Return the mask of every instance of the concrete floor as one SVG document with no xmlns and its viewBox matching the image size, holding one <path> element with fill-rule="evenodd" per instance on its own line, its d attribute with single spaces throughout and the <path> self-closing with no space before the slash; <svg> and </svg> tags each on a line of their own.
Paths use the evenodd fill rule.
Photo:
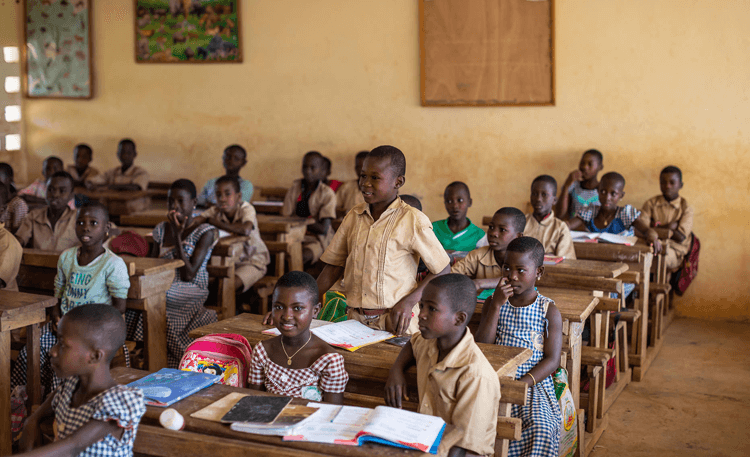
<svg viewBox="0 0 750 457">
<path fill-rule="evenodd" d="M 664 345 L 642 382 L 630 384 L 609 411 L 609 425 L 591 454 L 592 457 L 627 456 L 750 456 L 750 325 L 677 318 L 667 331 Z"/>
</svg>

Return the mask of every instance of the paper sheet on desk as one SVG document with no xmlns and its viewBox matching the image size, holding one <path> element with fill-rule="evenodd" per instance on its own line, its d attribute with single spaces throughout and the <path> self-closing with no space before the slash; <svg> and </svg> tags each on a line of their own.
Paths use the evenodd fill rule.
<svg viewBox="0 0 750 457">
<path fill-rule="evenodd" d="M 335 323 L 325 321 L 313 320 L 311 327 L 312 333 L 334 347 L 338 347 L 352 352 L 362 347 L 384 341 L 395 336 L 388 332 L 372 329 L 357 321 L 351 320 Z M 279 335 L 280 333 L 276 328 L 262 331 L 263 334 Z"/>
</svg>

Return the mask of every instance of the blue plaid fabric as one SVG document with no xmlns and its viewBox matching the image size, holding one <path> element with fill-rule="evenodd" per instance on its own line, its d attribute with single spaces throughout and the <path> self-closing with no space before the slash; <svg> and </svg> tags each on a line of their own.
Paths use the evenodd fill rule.
<svg viewBox="0 0 750 457">
<path fill-rule="evenodd" d="M 614 218 L 607 228 L 601 229 L 595 226 L 594 221 L 601 207 L 599 206 L 592 206 L 579 210 L 576 215 L 584 221 L 589 232 L 594 232 L 599 233 L 603 232 L 625 236 L 634 236 L 634 230 L 632 224 L 636 221 L 640 215 L 642 213 L 631 205 L 626 205 L 622 207 L 618 207 L 616 214 Z"/>
<path fill-rule="evenodd" d="M 560 439 L 561 413 L 554 389 L 553 378 L 549 376 L 527 390 L 527 406 L 513 405 L 512 416 L 522 419 L 522 433 L 520 441 L 510 441 L 508 456 L 557 457 Z M 507 300 L 500 310 L 495 344 L 532 349 L 532 357 L 517 369 L 516 379 L 519 379 L 543 359 L 544 336 L 547 331 L 546 313 L 549 305 L 555 303 L 550 299 L 539 294 L 533 304 L 522 308 L 514 308 Z"/>
<path fill-rule="evenodd" d="M 138 425 L 146 410 L 142 391 L 140 389 L 119 385 L 99 394 L 87 403 L 75 408 L 71 407 L 71 400 L 80 380 L 76 377 L 70 377 L 63 380 L 52 402 L 58 433 L 57 440 L 65 439 L 91 420 L 110 421 L 116 422 L 118 426 L 124 429 L 123 435 L 119 440 L 111 435 L 85 449 L 78 457 L 129 457 L 133 455 L 133 447 Z"/>
</svg>

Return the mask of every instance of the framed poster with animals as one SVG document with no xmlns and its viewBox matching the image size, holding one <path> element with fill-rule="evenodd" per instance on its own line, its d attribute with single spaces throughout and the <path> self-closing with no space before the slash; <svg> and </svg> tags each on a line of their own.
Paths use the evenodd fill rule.
<svg viewBox="0 0 750 457">
<path fill-rule="evenodd" d="M 23 49 L 25 75 L 24 82 L 24 92 L 28 98 L 48 98 L 91 99 L 92 92 L 91 0 L 28 0 L 24 2 L 24 16 L 25 20 L 24 37 L 26 45 Z"/>
<path fill-rule="evenodd" d="M 135 58 L 138 63 L 220 63 L 242 62 L 242 52 L 240 30 L 239 0 L 135 0 Z"/>
</svg>

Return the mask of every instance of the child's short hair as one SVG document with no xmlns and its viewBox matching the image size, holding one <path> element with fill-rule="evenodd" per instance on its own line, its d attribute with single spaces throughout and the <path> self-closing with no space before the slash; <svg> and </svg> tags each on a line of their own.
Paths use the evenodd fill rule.
<svg viewBox="0 0 750 457">
<path fill-rule="evenodd" d="M 59 157 L 55 156 L 49 156 L 43 161 L 48 164 L 50 163 L 48 162 L 54 161 L 58 162 L 60 166 L 60 168 L 64 168 L 64 162 Z"/>
<path fill-rule="evenodd" d="M 57 171 L 59 172 L 55 172 L 52 176 L 50 176 L 49 180 L 56 178 L 60 178 L 67 179 L 70 181 L 71 185 L 71 190 L 74 186 L 74 180 L 73 178 L 68 172 L 64 171 Z"/>
<path fill-rule="evenodd" d="M 459 181 L 455 181 L 446 186 L 446 187 L 444 191 L 444 195 L 450 188 L 458 188 L 464 190 L 469 198 L 471 198 L 470 191 L 468 185 L 463 182 Z"/>
<path fill-rule="evenodd" d="M 512 218 L 512 225 L 514 229 L 517 233 L 522 233 L 525 228 L 526 222 L 526 218 L 523 212 L 516 208 L 512 207 L 504 207 L 496 211 L 495 215 L 502 215 L 507 216 Z"/>
<path fill-rule="evenodd" d="M 680 182 L 682 182 L 682 174 L 681 169 L 675 166 L 671 165 L 666 167 L 661 171 L 660 175 L 669 174 L 677 174 L 679 177 Z"/>
<path fill-rule="evenodd" d="M 0 206 L 3 206 L 9 202 L 10 198 L 10 189 L 5 185 L 1 183 L 0 184 Z"/>
<path fill-rule="evenodd" d="M 471 279 L 462 274 L 450 273 L 433 278 L 429 283 L 429 286 L 438 287 L 447 297 L 450 303 L 451 308 L 455 313 L 462 312 L 467 313 L 470 318 L 473 314 L 477 304 L 476 293 L 476 287 Z"/>
<path fill-rule="evenodd" d="M 78 209 L 78 214 L 84 210 L 98 210 L 102 212 L 104 216 L 106 221 L 109 221 L 109 212 L 106 205 L 105 205 L 99 201 L 95 200 L 88 200 L 81 204 L 81 205 Z"/>
<path fill-rule="evenodd" d="M 104 349 L 108 363 L 111 362 L 119 349 L 125 343 L 126 335 L 126 324 L 119 311 L 114 306 L 103 304 L 87 304 L 70 309 L 64 316 L 66 322 L 74 322 L 85 327 L 85 331 L 80 336 L 90 343 L 96 349 Z"/>
<path fill-rule="evenodd" d="M 616 172 L 609 172 L 605 174 L 601 178 L 600 182 L 604 182 L 605 180 L 610 181 L 617 183 L 621 183 L 622 187 L 624 188 L 626 183 L 625 178 L 620 174 Z"/>
<path fill-rule="evenodd" d="M 535 178 L 532 182 L 532 188 L 537 182 L 541 183 L 550 184 L 554 189 L 555 195 L 557 192 L 557 182 L 555 178 L 549 175 L 540 175 Z"/>
<path fill-rule="evenodd" d="M 400 196 L 403 202 L 404 202 L 420 211 L 422 211 L 422 207 L 421 202 L 418 198 L 412 195 L 404 195 Z"/>
<path fill-rule="evenodd" d="M 124 138 L 126 139 L 122 139 L 118 144 L 118 147 L 121 148 L 125 146 L 129 146 L 133 148 L 134 150 L 136 147 L 136 146 L 133 140 L 128 138 Z"/>
<path fill-rule="evenodd" d="M 375 148 L 369 152 L 367 157 L 370 157 L 378 159 L 383 158 L 388 158 L 390 161 L 390 165 L 396 176 L 405 176 L 406 172 L 406 162 L 405 157 L 401 150 L 395 147 L 387 145 L 383 145 Z"/>
<path fill-rule="evenodd" d="M 217 179 L 215 183 L 215 187 L 217 187 L 221 184 L 226 184 L 228 183 L 233 185 L 235 192 L 240 193 L 241 191 L 241 186 L 238 177 L 225 175 Z"/>
<path fill-rule="evenodd" d="M 358 152 L 355 157 L 355 162 L 360 160 L 364 160 L 367 156 L 369 153 L 369 151 L 364 150 L 359 152 Z"/>
<path fill-rule="evenodd" d="M 246 160 L 246 154 L 247 156 L 246 150 L 241 146 L 237 144 L 233 144 L 231 145 L 226 147 L 224 151 L 226 153 L 232 151 L 238 151 L 242 153 L 244 159 L 245 158 Z"/>
<path fill-rule="evenodd" d="M 284 288 L 304 288 L 313 298 L 313 303 L 317 303 L 319 294 L 318 286 L 316 280 L 308 273 L 301 271 L 290 271 L 279 278 L 274 289 L 274 295 L 277 290 Z"/>
<path fill-rule="evenodd" d="M 327 157 L 325 156 L 321 156 L 323 160 L 324 164 L 324 167 L 326 171 L 326 175 L 329 175 L 331 172 L 332 164 L 331 160 Z"/>
<path fill-rule="evenodd" d="M 79 143 L 81 144 L 76 145 L 74 149 L 75 150 L 80 150 L 88 153 L 89 157 L 92 157 L 93 153 L 92 149 L 89 145 L 84 143 Z"/>
<path fill-rule="evenodd" d="M 544 260 L 544 248 L 540 241 L 532 237 L 522 236 L 511 241 L 506 248 L 506 252 L 515 252 L 523 254 L 527 253 L 531 253 L 531 258 L 537 267 L 542 267 Z"/>
<path fill-rule="evenodd" d="M 595 149 L 589 149 L 583 153 L 584 157 L 586 155 L 591 155 L 595 157 L 596 157 L 600 164 L 603 164 L 603 155 L 599 150 Z"/>
<path fill-rule="evenodd" d="M 197 195 L 197 191 L 194 183 L 187 179 L 178 179 L 172 183 L 169 190 L 171 191 L 176 190 L 184 190 L 188 192 L 191 196 L 191 198 L 195 199 Z"/>
<path fill-rule="evenodd" d="M 13 169 L 11 165 L 5 162 L 0 162 L 0 173 L 4 174 L 10 178 L 13 179 L 14 177 L 14 173 Z"/>
</svg>

